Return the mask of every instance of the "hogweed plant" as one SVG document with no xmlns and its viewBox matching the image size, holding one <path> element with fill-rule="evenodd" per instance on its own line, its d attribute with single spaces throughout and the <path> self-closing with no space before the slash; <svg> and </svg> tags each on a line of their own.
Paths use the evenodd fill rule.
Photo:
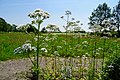
<svg viewBox="0 0 120 80">
<path fill-rule="evenodd" d="M 68 49 L 67 36 L 69 26 L 70 27 L 69 23 L 70 23 L 69 19 L 71 14 L 73 14 L 71 12 L 67 10 L 66 12 L 65 10 L 65 14 L 67 17 L 65 20 L 63 15 L 62 17 L 61 15 L 61 20 L 62 18 L 65 22 L 66 20 L 66 26 L 63 26 L 66 31 L 66 57 L 68 55 L 67 51 Z"/>
<path fill-rule="evenodd" d="M 36 72 L 36 78 L 34 79 L 39 80 L 39 56 L 40 52 L 47 52 L 47 51 L 44 47 L 43 49 L 42 47 L 40 51 L 40 44 L 41 33 L 39 32 L 41 23 L 46 19 L 50 17 L 49 13 L 46 12 L 40 9 L 36 9 L 36 10 L 28 15 L 29 17 L 33 19 L 32 22 L 32 26 L 33 24 L 36 28 L 37 26 L 37 30 L 36 34 L 35 32 L 36 36 L 34 39 L 37 43 L 36 42 L 36 47 L 30 45 L 32 44 L 29 43 L 23 44 L 22 47 L 19 47 L 14 50 L 15 55 L 16 53 L 20 53 L 25 52 L 23 53 L 28 53 L 28 55 L 29 55 L 29 53 L 34 50 L 34 52 L 35 50 L 37 54 L 36 55 L 36 60 L 32 61 L 32 58 L 31 60 L 30 56 L 27 57 L 29 57 L 31 61 L 33 63 L 35 74 Z"/>
<path fill-rule="evenodd" d="M 39 49 L 40 47 L 39 48 L 40 44 L 39 40 L 40 42 L 40 37 L 41 35 L 39 31 L 40 29 L 40 24 L 46 19 L 50 17 L 49 13 L 46 12 L 40 9 L 38 9 L 28 15 L 29 17 L 33 19 L 32 24 L 36 25 L 38 30 L 37 35 L 38 36 L 37 39 L 37 63 L 36 61 L 37 65 L 37 69 L 36 67 L 37 71 L 37 80 L 39 79 L 39 69 L 38 71 L 39 67 Z"/>
</svg>

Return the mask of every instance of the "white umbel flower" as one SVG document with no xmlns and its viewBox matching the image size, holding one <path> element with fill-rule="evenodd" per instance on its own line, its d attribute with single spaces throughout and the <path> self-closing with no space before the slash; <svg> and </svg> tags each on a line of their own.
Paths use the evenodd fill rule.
<svg viewBox="0 0 120 80">
<path fill-rule="evenodd" d="M 22 47 L 23 51 L 27 52 L 29 49 L 31 51 L 32 50 L 31 45 L 30 43 L 26 43 L 28 44 L 23 44 Z"/>
<path fill-rule="evenodd" d="M 48 52 L 46 48 L 41 48 L 41 52 L 42 51 L 47 53 Z"/>
<path fill-rule="evenodd" d="M 12 51 L 15 53 L 13 54 L 22 53 L 22 48 L 20 47 L 17 48 L 13 50 L 15 51 Z"/>
<path fill-rule="evenodd" d="M 28 15 L 30 18 L 34 18 L 34 19 L 39 17 L 40 19 L 41 17 L 41 21 L 42 20 L 46 19 L 50 17 L 49 13 L 46 12 L 40 9 L 36 9 L 36 10 Z"/>
</svg>

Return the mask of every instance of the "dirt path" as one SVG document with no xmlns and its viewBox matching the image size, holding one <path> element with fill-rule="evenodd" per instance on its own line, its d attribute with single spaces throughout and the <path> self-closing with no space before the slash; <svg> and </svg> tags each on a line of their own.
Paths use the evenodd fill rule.
<svg viewBox="0 0 120 80">
<path fill-rule="evenodd" d="M 30 80 L 25 76 L 27 75 L 31 76 L 30 71 L 32 64 L 28 58 L 24 58 L 26 59 L 11 60 L 5 61 L 0 62 L 0 80 Z M 46 63 L 50 65 L 51 67 L 52 67 L 53 64 L 51 64 L 51 65 L 48 63 L 54 63 L 54 59 L 50 57 L 43 57 L 41 58 L 40 59 L 40 64 L 41 68 L 45 68 L 46 64 Z M 91 58 L 90 61 L 90 63 L 88 59 L 87 58 L 85 62 L 85 59 L 82 59 L 82 64 L 80 65 L 87 67 L 93 62 Z M 66 63 L 64 62 L 69 63 L 70 63 L 70 59 L 60 58 L 58 61 L 58 58 L 56 63 L 61 63 L 59 62 L 64 63 Z M 75 65 L 72 67 L 78 67 L 76 66 L 80 63 L 78 62 L 79 60 L 80 59 L 72 58 L 73 60 L 72 65 Z M 101 61 L 103 60 L 98 59 L 96 60 L 97 64 L 96 63 L 98 69 L 99 66 L 100 67 L 102 62 Z"/>
<path fill-rule="evenodd" d="M 29 71 L 30 71 L 31 65 L 32 65 L 29 59 L 21 59 L 17 60 L 10 60 L 2 62 L 0 62 L 0 80 L 28 80 L 25 75 L 26 73 L 24 72 Z"/>
</svg>

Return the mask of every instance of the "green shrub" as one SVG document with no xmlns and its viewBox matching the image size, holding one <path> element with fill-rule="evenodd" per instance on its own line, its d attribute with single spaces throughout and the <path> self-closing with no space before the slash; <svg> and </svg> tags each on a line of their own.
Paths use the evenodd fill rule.
<svg viewBox="0 0 120 80">
<path fill-rule="evenodd" d="M 120 54 L 118 54 L 116 55 L 118 56 L 114 55 L 107 60 L 109 61 L 107 61 L 105 66 L 103 70 L 103 77 L 102 75 L 103 80 L 120 80 L 120 76 L 119 78 L 120 74 Z"/>
</svg>

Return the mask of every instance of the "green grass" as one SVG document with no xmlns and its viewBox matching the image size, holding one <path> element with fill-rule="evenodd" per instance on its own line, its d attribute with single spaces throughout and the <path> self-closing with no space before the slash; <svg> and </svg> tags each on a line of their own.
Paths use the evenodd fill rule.
<svg viewBox="0 0 120 80">
<path fill-rule="evenodd" d="M 93 54 L 93 50 L 94 52 L 96 47 L 96 49 L 100 48 L 104 48 L 105 57 L 106 56 L 108 56 L 114 53 L 116 53 L 116 54 L 120 52 L 119 48 L 120 43 L 120 39 L 114 38 L 106 39 L 105 44 L 104 43 L 104 39 L 102 39 L 99 37 L 92 37 L 94 38 L 88 37 L 83 37 L 79 38 L 79 37 L 80 36 L 75 34 L 74 36 L 70 35 L 67 36 L 67 45 L 65 45 L 66 38 L 64 33 L 64 35 L 60 33 L 61 34 L 54 34 L 56 35 L 51 34 L 47 35 L 49 34 L 43 35 L 43 38 L 41 38 L 40 46 L 41 48 L 43 47 L 47 48 L 48 52 L 49 53 L 42 53 L 42 55 L 49 56 L 50 56 L 54 55 L 54 51 L 58 51 L 59 52 L 59 56 L 63 57 L 63 56 L 67 57 L 71 56 L 72 57 L 81 56 L 85 54 L 86 55 L 87 53 L 87 55 L 89 54 L 92 58 Z M 9 33 L 5 33 L 1 32 L 0 35 L 0 61 L 8 60 L 11 59 L 15 59 L 25 57 L 27 57 L 27 55 L 20 54 L 16 55 L 15 56 L 13 52 L 14 50 L 14 49 L 20 46 L 22 46 L 22 44 L 24 44 L 26 40 L 33 40 L 33 36 L 32 38 L 30 35 L 23 33 L 17 32 Z M 100 54 L 95 57 L 101 58 L 102 57 L 103 51 L 99 51 Z M 85 41 L 89 42 L 88 43 L 87 47 L 84 47 L 84 45 L 82 43 Z M 49 39 L 55 38 L 57 39 L 51 40 L 46 41 L 45 38 L 46 37 L 50 38 Z M 57 49 L 57 46 L 62 46 L 62 49 Z M 46 46 L 42 44 L 47 44 L 47 46 Z M 80 45 L 78 48 L 77 45 Z M 66 53 L 66 49 L 67 47 L 67 51 Z M 32 36 L 34 35 L 32 34 L 31 34 Z M 118 46 L 115 45 L 117 44 Z M 96 42 L 96 46 L 95 44 Z"/>
<path fill-rule="evenodd" d="M 29 39 L 31 39 L 31 37 L 24 33 L 19 33 L 15 32 L 7 33 L 1 32 L 0 35 L 0 61 L 11 59 L 24 57 L 24 56 L 20 54 L 16 56 L 16 54 L 15 56 L 13 52 L 14 50 L 14 49 L 22 45 L 22 43 L 23 45 L 25 41 Z"/>
</svg>

